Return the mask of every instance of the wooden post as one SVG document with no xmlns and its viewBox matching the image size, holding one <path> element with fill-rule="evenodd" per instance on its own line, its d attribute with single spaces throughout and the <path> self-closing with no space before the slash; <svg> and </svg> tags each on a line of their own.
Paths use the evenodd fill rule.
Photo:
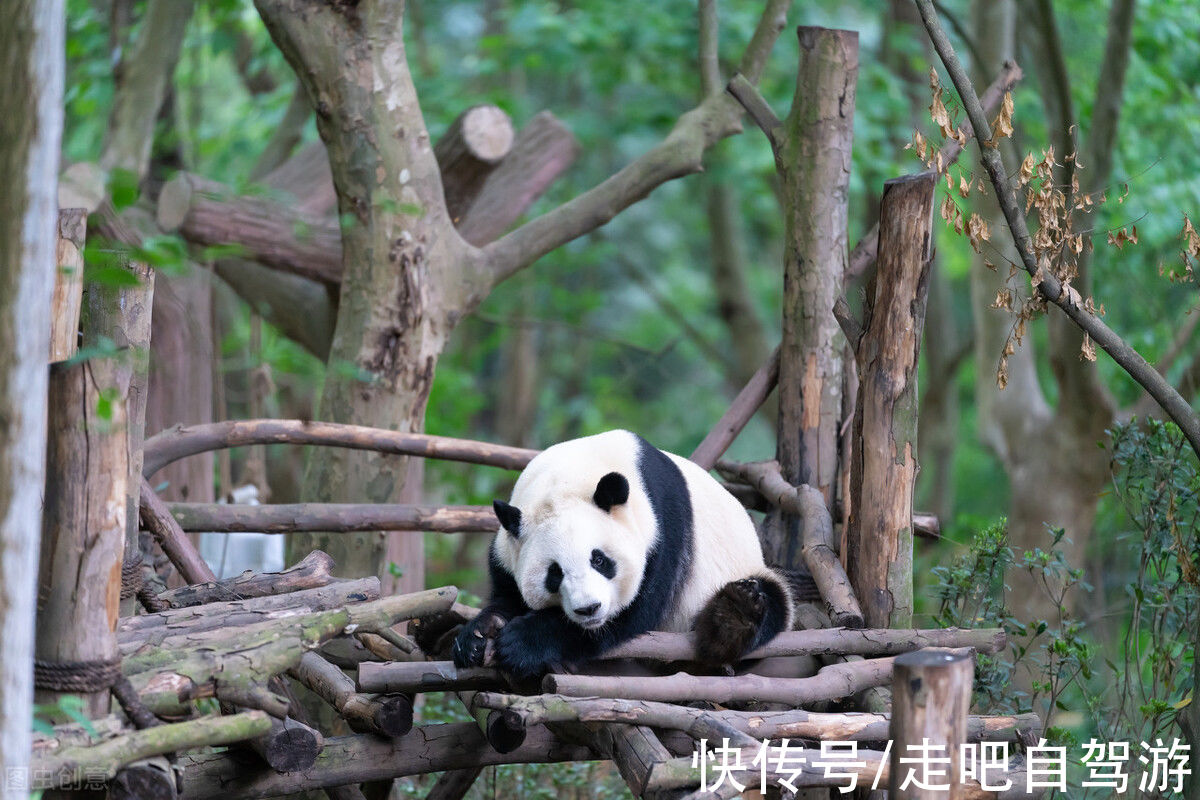
<svg viewBox="0 0 1200 800">
<path fill-rule="evenodd" d="M 39 609 L 36 636 L 36 658 L 44 662 L 96 662 L 97 669 L 119 659 L 115 629 L 119 614 L 122 558 L 125 546 L 128 445 L 126 422 L 127 373 L 112 360 L 93 360 L 71 365 L 60 363 L 50 367 L 47 473 L 39 577 Z M 95 717 L 109 712 L 108 686 L 82 693 L 88 715 Z M 39 702 L 52 702 L 64 692 L 43 689 L 38 692 Z"/>
<path fill-rule="evenodd" d="M 974 670 L 973 656 L 970 651 L 927 648 L 895 657 L 893 680 L 893 710 L 890 734 L 892 743 L 890 777 L 890 797 L 894 800 L 958 800 L 967 796 L 967 787 L 961 784 L 961 745 L 967 741 L 967 715 L 970 707 Z M 941 789 L 920 788 L 910 779 L 908 787 L 902 786 L 910 774 L 929 786 L 941 786 Z M 919 762 L 901 762 L 901 758 L 916 758 L 931 764 L 929 771 Z M 926 744 L 937 749 L 923 751 L 919 749 Z M 949 763 L 936 761 L 944 757 L 949 757 Z M 887 253 L 881 245 L 880 253 Z"/>
<path fill-rule="evenodd" d="M 59 210 L 58 221 L 57 265 L 51 309 L 50 351 L 49 360 L 53 362 L 68 359 L 77 351 L 80 316 L 83 288 L 83 249 L 86 236 L 86 208 L 64 208 Z"/>
<path fill-rule="evenodd" d="M 126 463 L 127 476 L 125 487 L 127 493 L 126 510 L 125 549 L 132 553 L 138 552 L 138 499 L 141 482 L 145 414 L 149 380 L 149 358 L 155 273 L 148 264 L 130 260 L 125 263 L 125 268 L 137 281 L 135 285 L 116 287 L 93 283 L 86 284 L 82 314 L 83 345 L 89 346 L 108 341 L 122 349 L 119 366 L 123 374 L 120 381 L 129 383 L 125 399 Z M 131 613 L 137 601 L 131 598 L 127 601 L 126 613 Z"/>
<path fill-rule="evenodd" d="M 928 291 L 931 234 L 936 173 L 928 172 L 887 181 L 881 201 L 880 234 L 877 278 L 869 289 L 864 330 L 855 348 L 860 384 L 854 426 L 847 569 L 864 614 L 866 627 L 910 627 L 912 614 L 912 499 L 916 476 L 917 366 Z"/>
</svg>

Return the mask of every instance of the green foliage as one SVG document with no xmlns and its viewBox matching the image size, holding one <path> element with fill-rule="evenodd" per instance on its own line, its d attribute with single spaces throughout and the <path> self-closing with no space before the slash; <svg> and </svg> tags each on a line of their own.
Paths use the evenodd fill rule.
<svg viewBox="0 0 1200 800">
<path fill-rule="evenodd" d="M 972 541 L 968 553 L 950 564 L 933 568 L 934 594 L 939 604 L 933 620 L 942 627 L 1002 627 L 1009 638 L 1009 653 L 978 657 L 975 696 L 979 706 L 1001 714 L 1036 710 L 1047 725 L 1055 711 L 1066 710 L 1060 697 L 1078 678 L 1090 679 L 1091 648 L 1083 637 L 1083 625 L 1068 611 L 1077 591 L 1091 589 L 1082 579 L 1082 570 L 1069 567 L 1059 547 L 1065 537 L 1062 529 L 1052 529 L 1048 550 L 1039 548 L 1016 555 L 1009 545 L 1005 520 L 1001 520 L 982 530 Z M 1054 620 L 1019 620 L 1010 613 L 1005 602 L 1005 578 L 1012 570 L 1027 570 L 1060 611 Z M 1029 694 L 1017 689 L 1012 680 L 1018 669 L 1028 676 Z"/>
<path fill-rule="evenodd" d="M 41 704 L 33 704 L 32 730 L 48 735 L 54 735 L 53 724 L 70 721 L 79 724 L 89 736 L 96 737 L 98 734 L 86 712 L 83 699 L 75 695 L 61 695 L 53 703 Z"/>
</svg>

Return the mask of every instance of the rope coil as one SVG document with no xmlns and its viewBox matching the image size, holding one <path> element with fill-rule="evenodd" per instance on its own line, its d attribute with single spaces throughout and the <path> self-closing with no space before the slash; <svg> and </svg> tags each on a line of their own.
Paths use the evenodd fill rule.
<svg viewBox="0 0 1200 800">
<path fill-rule="evenodd" d="M 121 675 L 121 659 L 105 660 L 60 662 L 34 660 L 34 684 L 36 688 L 59 692 L 92 693 L 109 690 Z"/>
</svg>

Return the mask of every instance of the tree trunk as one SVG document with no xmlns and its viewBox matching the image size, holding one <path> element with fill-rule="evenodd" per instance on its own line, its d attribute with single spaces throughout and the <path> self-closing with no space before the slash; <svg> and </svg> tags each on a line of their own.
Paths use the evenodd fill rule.
<svg viewBox="0 0 1200 800">
<path fill-rule="evenodd" d="M 917 371 L 928 290 L 933 207 L 937 173 L 927 172 L 886 182 L 881 202 L 879 254 L 876 277 L 869 292 L 865 328 L 856 346 L 860 385 L 856 412 L 851 484 L 852 509 L 847 540 L 847 568 L 868 627 L 909 627 L 913 611 L 912 507 L 917 468 Z"/>
<path fill-rule="evenodd" d="M 857 33 L 800 27 L 800 64 L 792 110 L 783 127 L 784 137 L 776 153 L 782 177 L 787 230 L 784 283 L 783 339 L 780 364 L 778 457 L 785 479 L 793 485 L 806 484 L 820 491 L 831 508 L 836 494 L 844 340 L 832 310 L 840 294 L 847 256 L 848 189 L 858 57 Z M 768 561 L 789 566 L 799 566 L 801 541 L 793 520 L 780 528 L 782 540 L 764 542 Z"/>
<path fill-rule="evenodd" d="M 213 341 L 211 326 L 212 286 L 210 272 L 191 263 L 188 274 L 176 277 L 158 276 L 153 307 L 148 402 L 145 414 L 145 430 L 152 434 L 178 424 L 191 425 L 212 422 L 213 372 L 211 364 Z M 163 499 L 196 502 L 214 501 L 213 458 L 211 454 L 201 455 L 170 465 L 156 478 L 169 484 L 160 493 Z"/>
<path fill-rule="evenodd" d="M 18 0 L 5 6 L 5 23 L 0 26 L 0 60 L 5 78 L 0 83 L 0 147 L 0 211 L 0 640 L 4 641 L 5 657 L 0 660 L 0 763 L 13 775 L 21 775 L 29 763 L 37 560 L 45 470 L 47 359 L 50 331 L 50 302 L 54 284 L 57 223 L 56 180 L 62 124 L 64 17 L 63 0 Z M 26 782 L 5 780 L 0 795 L 5 800 L 24 800 L 29 794 Z"/>
</svg>

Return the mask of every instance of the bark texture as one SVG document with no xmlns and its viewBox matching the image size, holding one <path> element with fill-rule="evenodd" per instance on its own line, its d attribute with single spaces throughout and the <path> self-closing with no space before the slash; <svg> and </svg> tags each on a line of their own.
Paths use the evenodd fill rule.
<svg viewBox="0 0 1200 800">
<path fill-rule="evenodd" d="M 118 657 L 115 630 L 120 609 L 121 569 L 125 547 L 128 447 L 126 428 L 126 397 L 129 389 L 128 374 L 111 360 L 91 360 L 72 365 L 56 364 L 50 378 L 47 468 L 49 479 L 45 499 L 39 577 L 39 610 L 37 632 L 37 658 L 46 662 L 111 661 Z M 108 712 L 109 697 L 107 689 L 83 696 L 89 716 L 100 716 Z M 39 689 L 40 701 L 53 703 L 60 693 Z"/>
<path fill-rule="evenodd" d="M 928 172 L 886 182 L 881 202 L 879 256 L 873 295 L 868 297 L 868 317 L 861 339 L 855 344 L 860 384 L 856 413 L 851 482 L 851 514 L 846 556 L 848 572 L 869 627 L 909 627 L 913 610 L 912 538 L 913 497 L 917 468 L 917 372 L 928 287 L 936 173 Z"/>
<path fill-rule="evenodd" d="M 71 357 L 77 350 L 83 287 L 83 251 L 86 235 L 86 208 L 64 208 L 59 211 L 58 224 L 57 260 L 50 320 L 50 361 L 60 361 Z"/>
<path fill-rule="evenodd" d="M 32 685 L 33 628 L 42 491 L 44 486 L 47 376 L 46 366 L 50 329 L 50 301 L 54 280 L 57 208 L 55 193 L 62 122 L 64 27 L 63 0 L 17 0 L 5 7 L 5 22 L 0 27 L 0 107 L 6 110 L 0 117 L 0 205 L 0 638 L 4 643 L 6 657 L 0 660 L 0 765 L 19 770 L 29 764 Z M 29 795 L 26 787 L 6 782 L 0 790 L 3 800 L 23 800 Z"/>
<path fill-rule="evenodd" d="M 969 785 L 958 780 L 962 773 L 962 744 L 967 741 L 967 725 L 974 674 L 973 658 L 969 653 L 931 649 L 926 649 L 896 657 L 892 695 L 890 796 L 899 800 L 930 800 L 937 799 L 962 800 L 969 795 Z M 928 780 L 908 782 L 905 777 L 916 769 L 910 760 L 926 745 L 942 749 L 929 751 L 933 757 L 949 759 L 930 770 Z M 934 770 L 942 771 L 941 777 L 934 777 Z"/>
<path fill-rule="evenodd" d="M 778 458 L 785 480 L 794 485 L 807 484 L 821 493 L 827 505 L 832 506 L 836 493 L 841 406 L 843 337 L 832 309 L 841 292 L 847 256 L 848 193 L 859 46 L 855 32 L 803 27 L 799 29 L 800 63 L 791 113 L 781 127 L 775 158 L 781 175 L 786 229 L 783 328 L 779 384 Z M 798 521 L 789 517 L 786 524 L 774 528 L 783 536 L 768 538 L 763 549 L 769 562 L 795 567 L 801 563 Z"/>
</svg>

